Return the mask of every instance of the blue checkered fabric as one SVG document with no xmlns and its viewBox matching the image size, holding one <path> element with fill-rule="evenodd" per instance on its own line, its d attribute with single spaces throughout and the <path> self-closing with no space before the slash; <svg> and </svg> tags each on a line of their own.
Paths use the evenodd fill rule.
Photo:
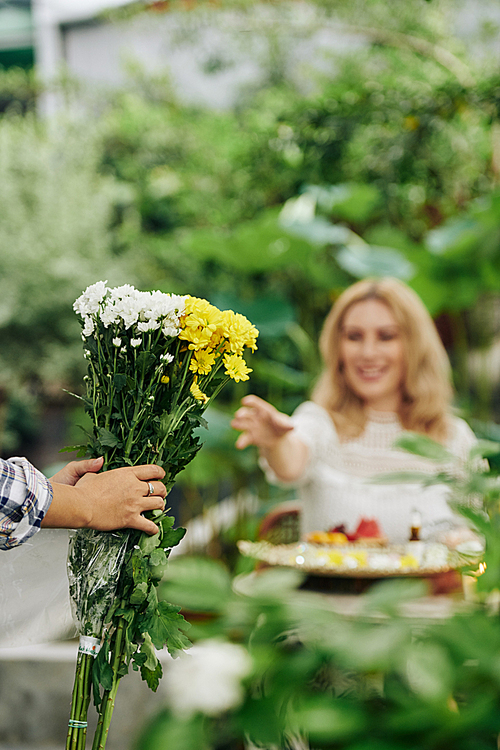
<svg viewBox="0 0 500 750">
<path fill-rule="evenodd" d="M 53 494 L 51 485 L 46 477 L 24 458 L 15 457 L 8 460 L 0 459 L 0 549 L 7 550 L 18 546 L 26 541 L 40 529 L 41 522 L 52 501 Z"/>
</svg>

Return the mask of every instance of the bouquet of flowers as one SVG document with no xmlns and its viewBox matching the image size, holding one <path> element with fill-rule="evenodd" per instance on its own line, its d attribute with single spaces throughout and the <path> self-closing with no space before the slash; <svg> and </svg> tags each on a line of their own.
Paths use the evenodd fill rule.
<svg viewBox="0 0 500 750">
<path fill-rule="evenodd" d="M 247 380 L 250 371 L 243 357 L 245 348 L 255 350 L 258 331 L 245 317 L 229 310 L 223 312 L 203 299 L 152 292 L 141 292 L 128 285 L 111 289 L 103 281 L 90 286 L 76 301 L 73 308 L 81 317 L 85 356 L 88 361 L 84 405 L 94 424 L 86 444 L 67 448 L 94 457 L 104 455 L 104 470 L 153 462 L 164 467 L 167 492 L 173 485 L 177 474 L 190 462 L 202 445 L 194 430 L 205 423 L 203 412 L 229 380 Z M 158 599 L 156 589 L 162 577 L 171 548 L 181 540 L 185 529 L 173 529 L 174 519 L 165 512 L 150 511 L 159 531 L 154 537 L 137 531 L 100 532 L 86 529 L 76 530 L 70 541 L 68 571 L 73 612 L 81 636 L 66 746 L 67 750 L 84 750 L 86 741 L 87 715 L 92 693 L 99 717 L 92 750 L 104 749 L 119 681 L 132 665 L 154 691 L 163 673 L 155 651 L 166 646 L 172 655 L 191 644 L 183 632 L 188 627 L 177 607 Z"/>
</svg>

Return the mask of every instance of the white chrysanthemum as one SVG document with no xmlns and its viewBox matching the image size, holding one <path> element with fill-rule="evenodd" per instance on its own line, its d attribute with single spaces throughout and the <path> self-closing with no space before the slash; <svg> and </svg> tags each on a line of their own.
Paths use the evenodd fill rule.
<svg viewBox="0 0 500 750">
<path fill-rule="evenodd" d="M 82 332 L 82 336 L 85 338 L 89 336 L 93 333 L 94 329 L 94 322 L 91 316 L 85 316 L 84 319 L 84 326 Z"/>
<path fill-rule="evenodd" d="M 118 337 L 112 339 L 112 342 L 115 347 L 121 347 L 121 339 Z"/>
<path fill-rule="evenodd" d="M 185 309 L 186 295 L 182 296 L 173 294 L 170 295 L 175 311 L 178 316 L 181 316 L 185 314 Z"/>
<path fill-rule="evenodd" d="M 137 329 L 142 332 L 147 332 L 155 330 L 160 327 L 160 322 L 154 319 L 150 319 L 145 321 L 141 321 L 137 323 Z"/>
<path fill-rule="evenodd" d="M 116 308 L 109 299 L 105 305 L 99 317 L 102 323 L 106 328 L 110 326 L 118 323 L 119 319 L 117 315 Z"/>
<path fill-rule="evenodd" d="M 138 323 L 141 330 L 156 330 L 161 324 L 166 335 L 176 336 L 179 332 L 179 316 L 185 311 L 185 298 L 177 295 L 171 295 L 156 291 L 150 293 L 146 293 L 147 297 L 144 298 L 144 305 L 142 313 L 142 323 Z M 147 321 L 154 322 L 155 326 L 146 329 L 142 327 Z"/>
<path fill-rule="evenodd" d="M 140 318 L 142 310 L 141 301 L 134 294 L 115 301 L 115 310 L 117 315 L 122 319 L 126 329 L 127 329 L 138 322 Z"/>
<path fill-rule="evenodd" d="M 85 291 L 75 302 L 73 306 L 74 311 L 83 316 L 95 314 L 98 312 L 100 304 L 104 298 L 107 292 L 106 281 L 100 281 L 88 287 Z"/>
<path fill-rule="evenodd" d="M 162 327 L 162 331 L 165 337 L 176 337 L 180 333 L 180 329 L 177 324 L 173 324 L 169 321 L 165 321 Z"/>
<path fill-rule="evenodd" d="M 215 639 L 205 640 L 201 641 L 170 664 L 162 683 L 166 691 L 167 700 L 173 711 L 184 716 L 189 716 L 199 712 L 211 716 L 215 716 L 240 704 L 244 696 L 242 681 L 252 670 L 252 658 L 242 646 Z"/>
<path fill-rule="evenodd" d="M 110 293 L 111 299 L 114 301 L 120 300 L 127 297 L 134 297 L 141 293 L 131 285 L 126 284 L 112 289 L 111 288 Z"/>
<path fill-rule="evenodd" d="M 161 355 L 160 356 L 160 360 L 169 364 L 174 360 L 174 356 L 168 352 Z"/>
<path fill-rule="evenodd" d="M 142 339 L 140 338 L 132 338 L 130 341 L 132 347 L 136 348 L 140 346 L 142 343 Z"/>
</svg>

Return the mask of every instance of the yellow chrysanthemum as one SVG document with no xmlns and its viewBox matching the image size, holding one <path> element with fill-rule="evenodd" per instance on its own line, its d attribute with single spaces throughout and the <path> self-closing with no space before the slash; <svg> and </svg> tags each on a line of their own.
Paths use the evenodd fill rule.
<svg viewBox="0 0 500 750">
<path fill-rule="evenodd" d="M 167 375 L 161 377 L 161 383 L 166 384 L 167 384 L 171 381 L 170 380 L 169 376 L 165 376 Z"/>
<path fill-rule="evenodd" d="M 248 373 L 253 371 L 249 368 L 248 368 L 245 361 L 239 356 L 235 354 L 225 354 L 224 359 L 225 371 L 227 375 L 236 382 L 249 380 Z"/>
<path fill-rule="evenodd" d="M 216 355 L 214 352 L 203 349 L 198 351 L 195 351 L 190 362 L 190 370 L 196 373 L 203 374 L 208 374 L 215 363 Z"/>
<path fill-rule="evenodd" d="M 221 313 L 217 308 L 205 300 L 188 296 L 185 305 L 186 313 L 181 320 L 181 331 L 179 335 L 180 339 L 188 341 L 189 349 L 197 351 L 209 347 L 211 339 L 221 322 Z"/>
<path fill-rule="evenodd" d="M 201 401 L 205 404 L 209 401 L 209 397 L 204 393 L 200 389 L 196 381 L 193 382 L 190 388 L 190 391 L 192 395 L 196 400 Z"/>
<path fill-rule="evenodd" d="M 228 310 L 221 313 L 221 328 L 224 336 L 228 341 L 228 350 L 235 354 L 241 355 L 245 347 L 251 348 L 253 352 L 257 348 L 256 341 L 258 335 L 258 331 L 244 315 Z"/>
</svg>

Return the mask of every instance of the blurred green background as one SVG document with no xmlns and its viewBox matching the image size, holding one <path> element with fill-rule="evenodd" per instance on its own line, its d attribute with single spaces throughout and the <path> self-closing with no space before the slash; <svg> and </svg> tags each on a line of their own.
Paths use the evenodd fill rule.
<svg viewBox="0 0 500 750">
<path fill-rule="evenodd" d="M 71 306 L 86 286 L 100 280 L 199 296 L 247 315 L 260 330 L 259 349 L 250 359 L 251 381 L 228 386 L 209 413 L 205 447 L 181 476 L 172 501 L 179 524 L 202 514 L 216 533 L 224 522 L 206 512 L 224 497 L 239 498 L 225 536 L 203 537 L 208 554 L 235 565 L 234 539 L 251 536 L 260 516 L 286 492 L 265 485 L 254 450 L 235 451 L 230 419 L 242 396 L 253 391 L 289 414 L 307 396 L 320 367 L 316 343 L 325 313 L 344 288 L 364 276 L 386 274 L 402 277 L 420 294 L 434 318 L 452 363 L 457 408 L 480 437 L 500 440 L 500 1 L 492 0 L 312 0 L 308 3 L 237 0 L 162 0 L 126 4 L 100 19 L 115 25 L 179 13 L 182 43 L 195 54 L 204 23 L 224 31 L 233 46 L 204 62 L 208 77 L 237 62 L 236 48 L 252 49 L 258 59 L 259 77 L 244 85 L 226 109 L 190 104 L 176 94 L 171 71 L 148 73 L 138 60 L 129 64 L 125 83 L 89 93 L 65 70 L 48 83 L 39 73 L 28 48 L 0 55 L 0 455 L 24 454 L 45 471 L 61 460 L 59 448 L 79 442 L 86 417 L 67 391 L 81 392 L 85 367 L 78 323 Z M 492 456 L 493 473 L 472 478 L 490 516 L 476 515 L 476 525 L 486 538 L 488 573 L 478 580 L 483 605 L 430 627 L 393 617 L 402 599 L 420 594 L 397 584 L 373 589 L 366 602 L 366 622 L 301 608 L 295 589 L 298 582 L 271 570 L 251 596 L 238 594 L 220 560 L 173 559 L 162 593 L 167 599 L 203 615 L 194 621 L 193 640 L 214 636 L 242 643 L 255 660 L 242 705 L 205 728 L 200 713 L 189 723 L 164 709 L 147 726 L 137 747 L 143 750 L 216 748 L 241 750 L 248 730 L 267 746 L 280 740 L 282 709 L 290 695 L 300 698 L 298 717 L 311 732 L 311 747 L 344 750 L 491 750 L 498 747 L 500 679 L 498 579 L 500 570 L 498 456 Z M 299 42 L 332 29 L 341 43 L 322 49 L 318 64 L 303 65 L 298 78 L 291 62 Z M 306 650 L 282 637 L 300 622 L 320 636 Z M 40 104 L 48 93 L 58 95 L 61 106 L 52 117 L 42 116 Z M 6 7 L 29 12 L 29 0 L 0 0 L 0 33 Z M 259 498 L 258 514 L 248 513 L 247 496 Z M 370 613 L 387 615 L 385 624 L 370 622 Z M 236 563 L 238 572 L 254 565 L 249 559 Z"/>
<path fill-rule="evenodd" d="M 312 4 L 319 25 L 333 23 L 346 33 L 362 33 L 364 45 L 329 51 L 320 68 L 310 67 L 298 85 L 288 66 L 294 31 L 293 5 L 273 3 L 273 23 L 260 25 L 260 80 L 244 87 L 231 108 L 220 110 L 183 104 L 175 97 L 168 72 L 147 75 L 139 63 L 129 67 L 127 83 L 81 104 L 79 85 L 66 74 L 53 83 L 67 104 L 52 119 L 37 115 L 37 103 L 47 88 L 29 65 L 6 65 L 0 72 L 0 337 L 0 443 L 3 457 L 22 452 L 43 468 L 58 461 L 58 448 L 78 441 L 84 416 L 63 389 L 80 392 L 84 370 L 79 329 L 71 304 L 87 285 L 98 280 L 195 295 L 245 314 L 260 329 L 259 350 L 251 359 L 252 380 L 229 387 L 209 414 L 205 448 L 181 477 L 177 513 L 182 523 L 222 497 L 249 488 L 270 502 L 278 491 L 265 487 L 252 449 L 237 453 L 229 420 L 242 395 L 253 391 L 289 414 L 306 397 L 319 368 L 316 344 L 322 321 L 333 300 L 349 284 L 363 276 L 389 274 L 405 279 L 421 296 L 434 318 L 452 361 L 458 408 L 481 436 L 498 438 L 500 409 L 500 79 L 494 45 L 500 33 L 492 15 L 477 25 L 474 39 L 452 34 L 457 13 L 499 8 L 496 2 L 475 3 L 369 0 L 352 3 L 322 0 Z M 254 3 L 136 3 L 108 15 L 112 22 L 146 12 L 182 12 L 185 25 L 210 12 L 217 25 L 228 25 L 228 11 L 246 14 Z"/>
</svg>

